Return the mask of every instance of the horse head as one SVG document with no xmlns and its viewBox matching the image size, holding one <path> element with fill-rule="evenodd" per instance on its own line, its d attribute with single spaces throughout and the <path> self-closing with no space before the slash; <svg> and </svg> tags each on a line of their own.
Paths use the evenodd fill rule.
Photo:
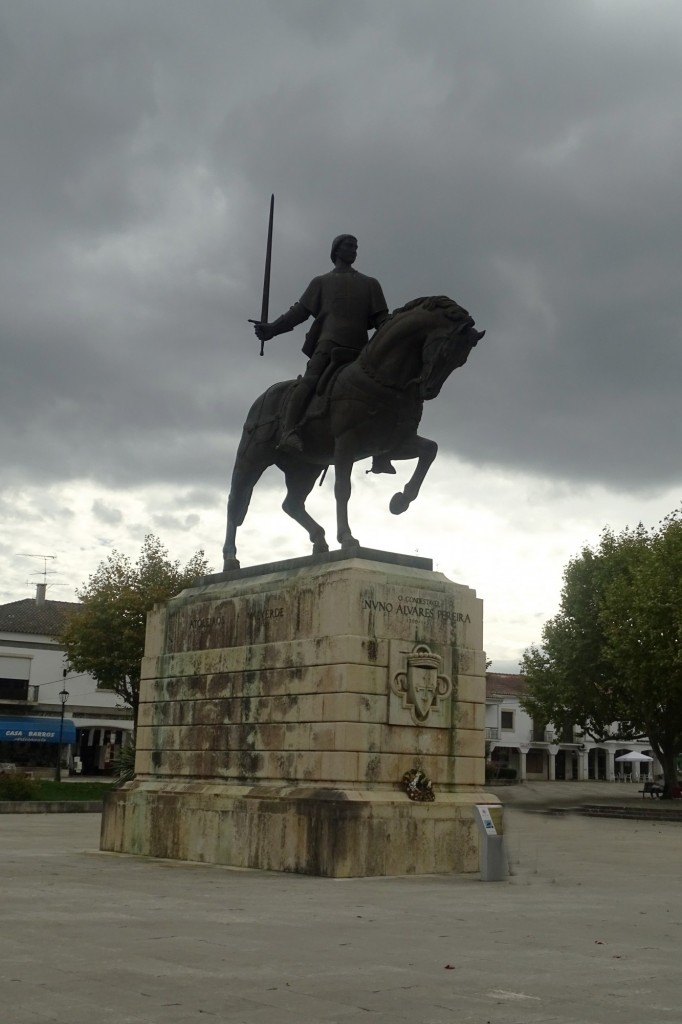
<svg viewBox="0 0 682 1024">
<path fill-rule="evenodd" d="M 355 364 L 371 379 L 399 391 L 410 391 L 413 397 L 415 384 L 419 402 L 437 397 L 445 380 L 455 368 L 465 363 L 471 350 L 486 333 L 477 331 L 468 312 L 447 296 L 432 296 L 415 299 L 393 312 L 372 338 Z"/>
<path fill-rule="evenodd" d="M 433 327 L 427 333 L 422 346 L 422 368 L 418 380 L 420 400 L 430 400 L 438 396 L 445 381 L 454 369 L 464 365 L 471 350 L 486 333 L 477 330 L 472 317 L 458 304 L 444 296 L 438 296 L 425 301 L 430 304 L 434 317 Z"/>
</svg>

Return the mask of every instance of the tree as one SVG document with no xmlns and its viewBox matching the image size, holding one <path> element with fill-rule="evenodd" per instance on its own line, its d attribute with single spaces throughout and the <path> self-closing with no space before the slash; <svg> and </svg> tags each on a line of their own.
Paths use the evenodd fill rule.
<svg viewBox="0 0 682 1024">
<path fill-rule="evenodd" d="M 182 569 L 178 561 L 172 562 L 165 547 L 155 535 L 146 535 L 137 563 L 117 551 L 111 553 L 77 594 L 82 604 L 66 622 L 58 638 L 64 647 L 70 669 L 90 673 L 101 686 L 113 690 L 131 708 L 137 721 L 141 661 L 144 651 L 146 616 L 155 603 L 169 599 L 209 570 L 203 551 L 197 551 Z"/>
<path fill-rule="evenodd" d="M 535 717 L 559 726 L 569 719 L 597 740 L 648 738 L 664 770 L 665 792 L 669 795 L 676 783 L 676 761 L 682 747 L 682 515 L 678 510 L 666 517 L 656 529 L 646 530 L 641 524 L 618 535 L 605 528 L 597 548 L 586 547 L 566 566 L 559 613 L 543 626 L 541 647 L 532 645 L 524 654 L 523 667 L 529 687 L 523 706 Z"/>
</svg>

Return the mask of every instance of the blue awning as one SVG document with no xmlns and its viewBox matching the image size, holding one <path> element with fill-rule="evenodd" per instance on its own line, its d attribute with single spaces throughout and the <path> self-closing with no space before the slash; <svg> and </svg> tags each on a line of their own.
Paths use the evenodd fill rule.
<svg viewBox="0 0 682 1024">
<path fill-rule="evenodd" d="M 2 717 L 0 721 L 0 742 L 59 743 L 61 722 L 60 718 L 24 717 Z M 76 728 L 72 719 L 64 718 L 61 739 L 63 745 L 76 742 Z"/>
</svg>

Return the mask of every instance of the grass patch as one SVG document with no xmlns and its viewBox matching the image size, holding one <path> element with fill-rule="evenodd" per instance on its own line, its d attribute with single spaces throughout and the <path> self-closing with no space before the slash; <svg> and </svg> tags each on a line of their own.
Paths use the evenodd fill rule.
<svg viewBox="0 0 682 1024">
<path fill-rule="evenodd" d="M 50 801 L 57 800 L 75 801 L 96 800 L 101 800 L 106 792 L 112 788 L 112 782 L 79 782 L 69 783 L 43 779 L 34 781 L 35 785 L 35 795 L 33 799 Z"/>
<path fill-rule="evenodd" d="M 72 783 L 43 779 L 35 779 L 21 772 L 0 773 L 0 800 L 21 801 L 84 801 L 101 800 L 106 792 L 113 788 L 113 782 L 94 782 Z"/>
</svg>

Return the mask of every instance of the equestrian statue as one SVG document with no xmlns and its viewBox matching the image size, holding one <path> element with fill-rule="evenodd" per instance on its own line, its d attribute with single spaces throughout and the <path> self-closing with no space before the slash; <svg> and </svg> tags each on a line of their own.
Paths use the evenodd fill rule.
<svg viewBox="0 0 682 1024">
<path fill-rule="evenodd" d="M 308 532 L 314 554 L 329 551 L 324 529 L 307 512 L 304 504 L 317 479 L 334 465 L 338 542 L 349 554 L 360 546 L 349 526 L 348 511 L 353 463 L 372 457 L 371 473 L 395 473 L 393 461 L 417 459 L 416 469 L 404 488 L 393 495 L 388 506 L 393 514 L 402 514 L 414 500 L 437 453 L 437 443 L 417 434 L 425 400 L 436 398 L 450 373 L 465 363 L 471 350 L 483 336 L 466 310 L 446 296 L 420 297 L 389 313 L 380 283 L 353 270 L 358 240 L 352 235 L 336 236 L 331 249 L 332 271 L 313 279 L 298 302 L 271 324 L 267 320 L 272 214 L 272 199 L 263 305 L 260 321 L 252 321 L 261 344 L 290 330 L 312 316 L 314 320 L 302 350 L 310 358 L 304 376 L 273 385 L 255 401 L 248 414 L 235 460 L 227 509 L 227 532 L 223 549 L 224 571 L 239 568 L 236 549 L 236 531 L 243 524 L 255 485 L 267 468 L 274 464 L 284 473 L 287 491 L 282 509 Z M 368 341 L 368 329 L 376 330 Z"/>
</svg>

